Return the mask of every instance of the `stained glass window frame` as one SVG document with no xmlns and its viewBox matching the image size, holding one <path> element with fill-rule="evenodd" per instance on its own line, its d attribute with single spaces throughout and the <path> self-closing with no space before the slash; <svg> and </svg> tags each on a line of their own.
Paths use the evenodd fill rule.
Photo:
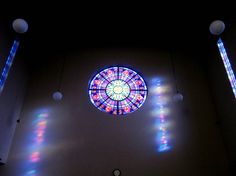
<svg viewBox="0 0 236 176">
<path fill-rule="evenodd" d="M 132 68 L 125 66 L 111 66 L 102 69 L 95 73 L 91 78 L 88 85 L 88 92 L 89 98 L 92 104 L 98 109 L 103 112 L 115 115 L 125 115 L 133 112 L 139 109 L 145 102 L 148 95 L 148 89 L 147 84 L 142 74 Z M 115 100 L 108 96 L 107 91 L 106 93 L 106 88 L 108 84 L 116 80 L 123 80 L 130 87 L 130 91 L 128 96 L 121 100 Z M 107 75 L 110 69 L 111 75 L 109 76 Z M 112 75 L 112 71 L 114 74 Z M 127 78 L 126 76 L 127 73 Z"/>
</svg>

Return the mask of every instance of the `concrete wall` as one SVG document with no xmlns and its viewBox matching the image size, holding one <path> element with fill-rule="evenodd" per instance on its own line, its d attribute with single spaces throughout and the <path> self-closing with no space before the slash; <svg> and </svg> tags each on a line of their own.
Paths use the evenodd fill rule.
<svg viewBox="0 0 236 176">
<path fill-rule="evenodd" d="M 7 162 L 9 152 L 13 138 L 18 119 L 20 118 L 20 114 L 23 103 L 26 87 L 27 79 L 27 75 L 26 66 L 17 53 L 15 57 L 15 59 L 11 68 L 7 79 L 3 90 L 0 96 L 0 162 L 5 163 Z M 1 73 L 2 71 L 7 57 L 10 51 L 11 47 L 12 42 L 8 42 L 9 46 L 7 48 L 6 45 L 5 45 L 0 62 L 1 62 Z M 19 48 L 18 52 L 21 52 L 21 46 L 19 46 Z"/>
<path fill-rule="evenodd" d="M 217 121 L 217 117 L 205 75 L 198 58 L 203 57 L 201 53 L 182 51 L 174 54 L 179 89 L 184 94 L 184 101 L 177 103 L 170 100 L 174 93 L 174 85 L 169 52 L 143 49 L 104 49 L 96 50 L 90 49 L 82 51 L 67 53 L 61 89 L 64 95 L 63 101 L 59 102 L 52 101 L 52 93 L 57 89 L 58 75 L 63 57 L 59 54 L 54 54 L 48 62 L 46 55 L 43 64 L 36 69 L 32 77 L 28 90 L 23 111 L 21 117 L 21 122 L 17 128 L 8 164 L 0 168 L 0 174 L 5 176 L 24 175 L 36 175 L 49 176 L 53 175 L 68 176 L 89 176 L 93 175 L 100 176 L 110 176 L 113 169 L 118 168 L 122 171 L 122 175 L 135 176 L 174 176 L 179 175 L 184 176 L 215 175 L 230 175 L 225 150 Z M 169 113 L 167 119 L 170 123 L 168 130 L 171 135 L 169 141 L 171 148 L 168 152 L 158 153 L 156 140 L 157 130 L 155 126 L 155 118 L 152 114 L 153 108 L 152 98 L 154 94 L 150 92 L 144 105 L 135 112 L 121 117 L 109 115 L 98 110 L 90 102 L 87 91 L 89 79 L 101 68 L 121 64 L 135 69 L 142 73 L 150 89 L 153 78 L 160 78 L 165 86 L 169 87 L 167 95 L 170 99 L 168 103 Z M 44 120 L 45 125 L 42 143 L 37 146 L 35 142 L 35 124 L 41 113 L 49 115 Z"/>
</svg>

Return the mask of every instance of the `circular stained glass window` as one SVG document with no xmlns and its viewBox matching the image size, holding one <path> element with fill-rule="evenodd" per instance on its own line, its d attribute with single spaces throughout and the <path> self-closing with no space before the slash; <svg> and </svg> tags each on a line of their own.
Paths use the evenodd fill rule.
<svg viewBox="0 0 236 176">
<path fill-rule="evenodd" d="M 142 106 L 146 99 L 147 93 L 147 87 L 143 78 L 135 71 L 125 67 L 111 67 L 106 69 L 105 69 L 100 72 L 94 76 L 89 85 L 89 94 L 91 102 L 100 110 L 111 114 L 120 115 L 129 113 L 133 112 Z"/>
</svg>

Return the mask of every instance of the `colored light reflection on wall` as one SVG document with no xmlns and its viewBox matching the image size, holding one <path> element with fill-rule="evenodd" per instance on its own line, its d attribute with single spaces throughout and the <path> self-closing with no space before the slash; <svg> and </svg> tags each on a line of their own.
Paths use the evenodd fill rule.
<svg viewBox="0 0 236 176">
<path fill-rule="evenodd" d="M 168 123 L 167 118 L 170 112 L 169 108 L 168 107 L 168 103 L 170 99 L 168 96 L 169 88 L 168 86 L 164 85 L 160 79 L 154 79 L 154 80 L 150 89 L 150 94 L 152 94 L 152 105 L 153 109 L 151 114 L 155 119 L 155 126 L 156 138 L 157 148 L 158 152 L 163 152 L 167 151 L 171 148 L 170 146 L 168 128 L 169 124 Z"/>
<path fill-rule="evenodd" d="M 224 66 L 226 70 L 228 77 L 229 80 L 235 97 L 236 99 L 236 83 L 235 76 L 230 63 L 229 59 L 224 46 L 223 41 L 219 38 L 218 42 L 217 40 L 217 45 L 219 49 L 222 60 L 223 60 Z"/>
<path fill-rule="evenodd" d="M 25 176 L 37 176 L 36 170 L 29 170 L 26 174 Z"/>
<path fill-rule="evenodd" d="M 39 174 L 37 172 L 37 163 L 40 162 L 41 158 L 41 151 L 42 151 L 45 138 L 45 133 L 48 121 L 48 113 L 41 113 L 37 114 L 35 119 L 32 123 L 32 127 L 33 131 L 31 138 L 31 143 L 29 147 L 30 151 L 28 159 L 27 171 L 25 174 L 25 176 L 39 176 Z"/>
<path fill-rule="evenodd" d="M 14 41 L 12 46 L 8 57 L 6 61 L 5 65 L 1 74 L 0 81 L 0 93 L 2 92 L 7 78 L 9 72 L 11 67 L 16 53 L 20 42 L 17 40 Z"/>
</svg>

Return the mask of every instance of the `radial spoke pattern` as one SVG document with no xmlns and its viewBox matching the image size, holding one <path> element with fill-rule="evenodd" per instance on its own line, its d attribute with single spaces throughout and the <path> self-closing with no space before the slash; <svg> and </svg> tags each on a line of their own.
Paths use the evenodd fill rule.
<svg viewBox="0 0 236 176">
<path fill-rule="evenodd" d="M 100 110 L 111 114 L 120 115 L 130 113 L 136 110 L 142 106 L 146 99 L 147 93 L 147 87 L 142 77 L 134 71 L 128 68 L 122 67 L 111 67 L 106 69 L 105 69 L 100 72 L 94 76 L 90 83 L 89 88 L 89 93 L 91 102 Z"/>
</svg>

